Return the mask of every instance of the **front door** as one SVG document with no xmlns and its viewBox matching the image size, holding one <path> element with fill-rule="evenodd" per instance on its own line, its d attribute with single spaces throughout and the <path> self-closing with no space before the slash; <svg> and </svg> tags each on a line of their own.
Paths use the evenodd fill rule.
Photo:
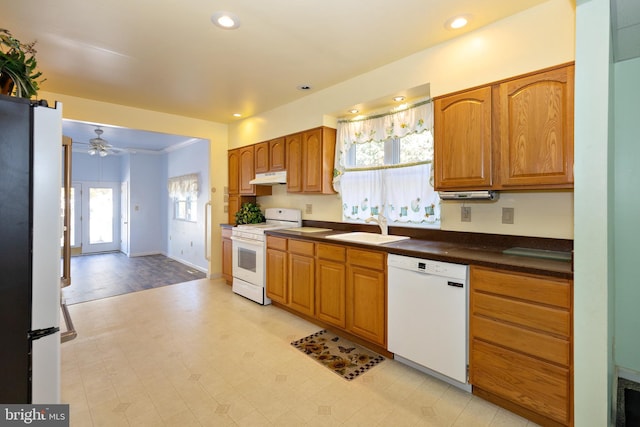
<svg viewBox="0 0 640 427">
<path fill-rule="evenodd" d="M 118 184 L 102 182 L 103 183 L 91 183 L 87 184 L 83 192 L 83 236 L 83 253 L 91 253 L 98 252 L 115 251 L 120 249 L 119 226 L 119 216 L 116 209 L 118 204 L 116 200 Z"/>
</svg>

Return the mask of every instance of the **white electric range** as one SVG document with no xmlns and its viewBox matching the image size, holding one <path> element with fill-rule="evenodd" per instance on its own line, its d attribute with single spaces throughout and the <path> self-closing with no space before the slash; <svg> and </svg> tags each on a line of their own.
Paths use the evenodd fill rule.
<svg viewBox="0 0 640 427">
<path fill-rule="evenodd" d="M 233 281 L 232 288 L 233 292 L 263 305 L 267 305 L 272 302 L 266 295 L 266 237 L 264 232 L 270 230 L 300 227 L 302 224 L 301 211 L 297 209 L 269 208 L 265 210 L 266 221 L 262 223 L 238 225 L 232 228 L 232 267 Z"/>
</svg>

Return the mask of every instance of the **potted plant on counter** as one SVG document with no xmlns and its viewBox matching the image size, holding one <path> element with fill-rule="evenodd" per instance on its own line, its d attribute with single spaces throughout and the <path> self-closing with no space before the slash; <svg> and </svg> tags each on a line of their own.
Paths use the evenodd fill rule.
<svg viewBox="0 0 640 427">
<path fill-rule="evenodd" d="M 6 95 L 10 95 L 15 92 L 15 97 L 28 98 L 36 96 L 39 89 L 39 83 L 38 79 L 42 76 L 41 72 L 37 71 L 37 61 L 35 57 L 36 51 L 34 48 L 36 42 L 25 44 L 14 38 L 10 31 L 5 29 L 0 28 L 0 93 Z"/>
<path fill-rule="evenodd" d="M 260 209 L 258 204 L 249 202 L 243 204 L 240 210 L 235 214 L 236 224 L 251 224 L 260 223 L 265 221 L 265 217 L 263 213 Z"/>
</svg>

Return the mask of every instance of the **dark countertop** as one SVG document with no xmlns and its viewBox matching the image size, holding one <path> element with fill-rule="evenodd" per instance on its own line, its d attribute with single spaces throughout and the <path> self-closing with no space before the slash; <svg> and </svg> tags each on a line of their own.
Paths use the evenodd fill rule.
<svg viewBox="0 0 640 427">
<path fill-rule="evenodd" d="M 269 235 L 357 247 L 365 249 L 383 251 L 388 253 L 447 262 L 499 268 L 514 271 L 569 279 L 573 279 L 572 261 L 550 259 L 531 256 L 503 254 L 504 249 L 519 247 L 559 252 L 569 256 L 574 244 L 571 240 L 496 235 L 477 233 L 469 233 L 432 230 L 412 231 L 407 234 L 390 229 L 389 234 L 407 235 L 412 234 L 410 239 L 379 245 L 363 244 L 327 239 L 326 236 L 353 231 L 361 231 L 378 232 L 376 227 L 337 223 L 314 222 L 309 224 L 305 222 L 304 227 L 332 228 L 331 231 L 310 232 L 292 231 L 284 229 L 266 231 Z M 410 230 L 397 228 L 397 231 Z"/>
</svg>

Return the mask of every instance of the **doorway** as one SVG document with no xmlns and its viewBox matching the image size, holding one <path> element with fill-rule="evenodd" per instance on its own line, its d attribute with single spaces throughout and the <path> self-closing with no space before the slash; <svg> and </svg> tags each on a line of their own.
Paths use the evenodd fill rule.
<svg viewBox="0 0 640 427">
<path fill-rule="evenodd" d="M 71 189 L 71 227 L 70 234 L 72 254 L 88 254 L 92 253 L 116 251 L 120 249 L 120 227 L 119 221 L 120 215 L 116 215 L 119 211 L 119 183 L 101 182 L 73 182 Z"/>
</svg>

